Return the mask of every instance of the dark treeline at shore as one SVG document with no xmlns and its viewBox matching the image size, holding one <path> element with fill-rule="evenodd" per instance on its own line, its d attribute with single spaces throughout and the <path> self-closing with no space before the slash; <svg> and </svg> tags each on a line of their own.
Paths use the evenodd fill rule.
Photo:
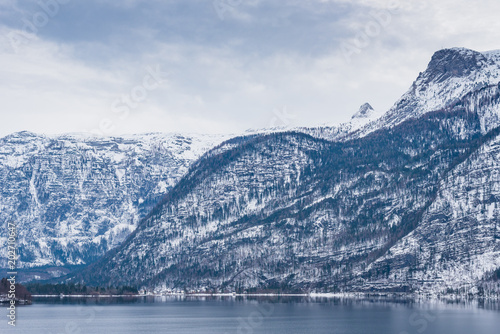
<svg viewBox="0 0 500 334">
<path fill-rule="evenodd" d="M 31 296 L 30 292 L 26 289 L 26 287 L 18 283 L 14 283 L 15 289 L 15 298 L 18 300 L 31 300 Z M 0 282 L 0 295 L 2 296 L 6 296 L 10 295 L 12 290 L 11 287 L 11 282 L 6 278 L 2 278 Z"/>
<path fill-rule="evenodd" d="M 136 288 L 127 286 L 115 287 L 92 287 L 84 285 L 78 283 L 58 284 L 29 283 L 25 286 L 29 292 L 34 295 L 61 295 L 59 294 L 68 295 L 131 295 L 138 294 L 138 290 Z"/>
</svg>

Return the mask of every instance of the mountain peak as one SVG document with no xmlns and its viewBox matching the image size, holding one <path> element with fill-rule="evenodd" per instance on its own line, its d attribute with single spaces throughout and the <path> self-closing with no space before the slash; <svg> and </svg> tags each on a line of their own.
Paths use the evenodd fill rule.
<svg viewBox="0 0 500 334">
<path fill-rule="evenodd" d="M 9 141 L 12 140 L 18 141 L 21 140 L 21 141 L 26 140 L 31 140 L 37 138 L 41 138 L 45 136 L 41 135 L 28 131 L 20 131 L 8 135 L 0 139 Z"/>
<path fill-rule="evenodd" d="M 30 131 L 24 130 L 25 131 L 21 131 L 13 133 L 12 135 L 18 137 L 38 137 L 39 135 L 35 133 Z"/>
<path fill-rule="evenodd" d="M 360 107 L 359 111 L 352 116 L 352 119 L 368 118 L 373 114 L 374 110 L 372 106 L 368 103 L 365 103 Z"/>
<path fill-rule="evenodd" d="M 440 83 L 450 78 L 454 77 L 458 78 L 467 76 L 471 73 L 480 69 L 486 64 L 487 58 L 482 53 L 472 50 L 464 48 L 450 48 L 440 50 L 434 53 L 428 66 L 426 71 L 422 75 L 425 83 L 435 82 Z"/>
</svg>

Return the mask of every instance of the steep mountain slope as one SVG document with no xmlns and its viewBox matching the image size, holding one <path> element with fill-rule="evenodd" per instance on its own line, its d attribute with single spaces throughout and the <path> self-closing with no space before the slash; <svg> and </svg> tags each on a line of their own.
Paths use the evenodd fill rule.
<svg viewBox="0 0 500 334">
<path fill-rule="evenodd" d="M 135 228 L 137 224 L 186 172 L 190 164 L 210 148 L 220 143 L 225 138 L 221 136 L 191 136 L 154 134 L 104 138 L 90 137 L 83 135 L 44 136 L 22 131 L 0 139 L 0 226 L 4 226 L 9 221 L 15 221 L 19 234 L 19 265 L 26 268 L 47 265 L 56 266 L 84 264 L 93 261 L 105 252 L 121 243 Z M 1 248 L 0 267 L 6 267 L 5 249 Z M 6 238 L 2 235 L 0 242 L 6 244 Z"/>
<path fill-rule="evenodd" d="M 368 273 L 371 283 L 397 286 L 413 280 L 441 290 L 474 287 L 479 280 L 487 278 L 485 274 L 500 268 L 500 136 L 496 135 L 466 160 L 451 170 L 440 183 L 438 195 L 436 199 L 424 214 L 418 227 L 394 246 L 381 258 L 368 268 Z"/>
</svg>

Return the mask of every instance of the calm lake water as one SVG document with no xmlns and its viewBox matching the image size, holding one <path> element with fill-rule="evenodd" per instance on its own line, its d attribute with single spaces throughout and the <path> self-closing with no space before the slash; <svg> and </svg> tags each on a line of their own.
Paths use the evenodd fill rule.
<svg viewBox="0 0 500 334">
<path fill-rule="evenodd" d="M 2 306 L 3 313 L 0 333 L 66 334 L 87 333 L 121 334 L 128 333 L 153 333 L 262 334 L 328 333 L 335 334 L 468 334 L 499 333 L 500 323 L 500 308 L 498 302 L 466 302 L 455 303 L 433 302 L 413 302 L 397 300 L 363 299 L 321 299 L 300 297 L 262 298 L 202 298 L 146 297 L 126 299 L 121 298 L 81 299 L 36 299 L 34 305 L 17 308 L 17 326 L 13 328 L 7 325 L 6 308 Z"/>
</svg>

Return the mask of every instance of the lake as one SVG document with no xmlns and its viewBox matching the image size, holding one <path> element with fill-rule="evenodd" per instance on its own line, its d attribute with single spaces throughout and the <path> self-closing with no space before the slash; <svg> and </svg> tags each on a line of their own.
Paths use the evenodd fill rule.
<svg viewBox="0 0 500 334">
<path fill-rule="evenodd" d="M 338 299 L 295 297 L 244 298 L 236 297 L 139 297 L 135 298 L 37 298 L 32 306 L 17 307 L 17 324 L 15 328 L 7 325 L 7 310 L 4 306 L 0 333 L 73 334 L 80 333 L 91 334 L 96 333 L 113 334 L 136 333 L 153 333 L 262 334 L 328 333 L 334 334 L 469 334 L 498 333 L 500 326 L 500 308 L 498 302 L 489 301 L 457 302 L 447 302 L 433 301 L 415 302 L 407 300 L 367 299 Z"/>
</svg>

